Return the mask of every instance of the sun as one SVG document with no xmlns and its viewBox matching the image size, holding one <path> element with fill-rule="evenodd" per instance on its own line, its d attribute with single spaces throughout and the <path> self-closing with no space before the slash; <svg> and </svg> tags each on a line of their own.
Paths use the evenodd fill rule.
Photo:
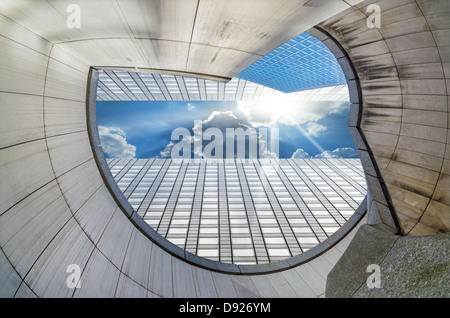
<svg viewBox="0 0 450 318">
<path fill-rule="evenodd" d="M 301 103 L 298 102 L 286 97 L 280 96 L 267 97 L 257 102 L 239 102 L 238 105 L 239 110 L 249 119 L 253 126 L 258 126 L 273 125 L 290 117 L 298 111 L 298 107 L 301 107 Z"/>
</svg>

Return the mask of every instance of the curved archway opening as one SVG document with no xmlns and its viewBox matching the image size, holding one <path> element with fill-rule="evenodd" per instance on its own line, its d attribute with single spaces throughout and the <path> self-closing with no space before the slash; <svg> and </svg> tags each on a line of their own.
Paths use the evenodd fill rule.
<svg viewBox="0 0 450 318">
<path fill-rule="evenodd" d="M 201 142 L 200 158 L 195 159 L 195 125 L 190 129 L 191 135 L 177 141 L 193 141 L 189 146 L 189 157 L 182 157 L 187 151 L 176 151 L 177 160 L 161 158 L 141 159 L 104 158 L 108 138 L 124 141 L 125 131 L 97 124 L 95 98 L 90 94 L 89 110 L 92 145 L 105 180 L 122 208 L 146 235 L 171 253 L 194 264 L 216 270 L 232 273 L 253 273 L 268 272 L 298 265 L 319 255 L 338 242 L 357 224 L 366 211 L 364 175 L 358 159 L 342 159 L 335 155 L 338 151 L 326 150 L 310 136 L 323 127 L 312 120 L 304 122 L 311 130 L 307 132 L 296 122 L 297 129 L 321 152 L 312 156 L 303 149 L 297 147 L 290 158 L 268 157 L 259 158 L 261 145 L 256 147 L 257 156 L 252 158 L 246 150 L 241 161 L 234 156 L 217 158 L 219 146 L 209 153 L 214 163 L 203 154 L 205 144 Z M 96 90 L 100 97 L 123 94 L 135 96 L 141 94 L 173 99 L 176 94 L 194 95 L 213 99 L 224 98 L 226 93 L 243 96 L 247 86 L 247 99 L 236 108 L 253 116 L 253 125 L 259 127 L 257 120 L 277 119 L 295 121 L 290 103 L 286 102 L 274 112 L 273 107 L 261 112 L 261 107 L 252 109 L 248 96 L 255 96 L 261 85 L 241 79 L 233 79 L 225 83 L 210 81 L 198 76 L 187 78 L 175 73 L 148 70 L 144 73 L 108 69 L 98 71 L 92 69 L 91 91 Z M 333 39 L 316 27 L 306 33 L 321 43 L 333 57 L 347 83 L 331 88 L 314 88 L 306 92 L 311 95 L 334 95 L 337 100 L 347 97 L 349 131 L 355 142 L 352 155 L 357 158 L 356 151 L 362 138 L 358 131 L 361 104 L 357 77 L 345 53 Z M 159 152 L 173 154 L 175 143 L 171 142 Z M 185 106 L 188 112 L 198 108 L 190 101 Z M 235 116 L 231 111 L 215 113 L 224 117 Z M 133 154 L 133 144 L 123 150 Z M 210 116 L 201 123 L 208 124 L 214 119 Z M 255 72 L 244 72 L 244 77 L 254 76 Z M 248 135 L 246 149 L 250 149 Z M 258 190 L 251 194 L 251 186 Z M 225 146 L 222 155 L 227 153 Z"/>
</svg>

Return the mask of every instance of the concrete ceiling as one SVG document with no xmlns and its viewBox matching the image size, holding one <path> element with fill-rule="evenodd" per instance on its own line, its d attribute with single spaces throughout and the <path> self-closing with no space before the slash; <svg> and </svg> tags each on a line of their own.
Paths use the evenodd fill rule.
<svg viewBox="0 0 450 318">
<path fill-rule="evenodd" d="M 275 1 L 271 0 L 228 1 L 212 0 L 151 0 L 115 1 L 99 0 L 79 2 L 81 28 L 70 28 L 65 24 L 71 13 L 65 10 L 74 2 L 70 0 L 51 1 L 15 0 L 1 1 L 0 8 L 2 14 L 53 44 L 87 62 L 92 66 L 117 66 L 173 70 L 231 78 L 273 49 L 320 22 L 350 7 L 345 0 L 318 0 L 314 1 L 298 0 Z"/>
</svg>

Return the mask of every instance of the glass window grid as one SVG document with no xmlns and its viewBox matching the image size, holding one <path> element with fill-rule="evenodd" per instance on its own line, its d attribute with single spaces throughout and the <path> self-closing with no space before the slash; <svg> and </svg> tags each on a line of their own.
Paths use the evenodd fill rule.
<svg viewBox="0 0 450 318">
<path fill-rule="evenodd" d="M 283 235 L 287 230 L 292 232 L 300 251 L 306 251 L 336 232 L 344 222 L 336 222 L 336 216 L 344 217 L 345 222 L 352 215 L 365 195 L 365 181 L 361 167 L 357 169 L 353 163 L 339 165 L 323 160 L 315 166 L 310 162 L 295 163 L 291 160 L 288 165 L 273 166 L 261 165 L 261 169 L 256 169 L 255 165 L 240 164 L 206 165 L 202 172 L 199 164 L 194 165 L 186 164 L 183 176 L 179 177 L 182 165 L 172 165 L 169 160 L 162 160 L 144 168 L 145 163 L 135 167 L 132 162 L 111 164 L 110 169 L 119 179 L 120 186 L 129 186 L 134 183 L 135 188 L 127 197 L 135 210 L 144 200 L 153 184 L 153 197 L 148 204 L 144 219 L 151 227 L 158 228 L 162 224 L 167 227 L 166 239 L 184 248 L 188 245 L 189 229 L 191 225 L 197 228 L 195 238 L 195 250 L 197 254 L 219 261 L 227 260 L 236 263 L 253 263 L 273 261 L 291 256 L 290 247 L 293 243 Z M 162 222 L 161 218 L 170 202 L 172 206 L 169 221 Z M 229 235 L 231 231 L 231 237 L 223 248 L 228 252 L 222 254 L 219 242 L 226 242 L 220 235 Z M 219 188 L 221 189 L 226 211 L 220 213 Z M 197 223 L 192 217 L 195 205 L 198 212 Z M 253 254 L 243 255 L 245 250 L 253 250 Z M 227 231 L 221 230 L 222 223 L 228 227 Z M 262 173 L 266 179 L 265 183 L 260 179 Z M 280 223 L 278 217 L 282 217 L 286 220 Z M 246 244 L 238 243 L 240 239 L 245 240 Z M 292 197 L 292 190 L 299 198 Z M 266 250 L 261 255 L 261 246 Z M 350 197 L 357 194 L 357 198 Z M 321 234 L 317 235 L 319 229 Z"/>
</svg>

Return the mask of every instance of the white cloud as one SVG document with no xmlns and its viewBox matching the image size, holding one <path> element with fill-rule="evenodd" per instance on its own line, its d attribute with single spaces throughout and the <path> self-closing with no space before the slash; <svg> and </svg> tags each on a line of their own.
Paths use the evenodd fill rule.
<svg viewBox="0 0 450 318">
<path fill-rule="evenodd" d="M 294 159 L 308 159 L 312 157 L 304 150 L 300 148 L 293 153 L 293 154 L 291 158 Z"/>
<path fill-rule="evenodd" d="M 261 137 L 257 130 L 245 123 L 243 123 L 234 115 L 232 111 L 214 111 L 206 120 L 200 121 L 196 121 L 192 130 L 194 134 L 186 139 L 193 142 L 194 146 L 193 150 L 196 155 L 203 156 L 204 147 L 212 141 L 208 140 L 203 140 L 203 135 L 206 130 L 210 128 L 218 128 L 222 134 L 223 140 L 223 144 L 225 144 L 226 130 L 228 128 L 236 129 L 241 128 L 245 131 L 249 132 L 251 136 L 254 136 L 258 141 L 259 147 L 264 150 L 259 153 L 259 158 L 277 158 L 278 154 L 268 151 L 265 141 Z M 161 157 L 166 158 L 170 157 L 172 149 L 177 142 L 171 141 L 160 153 Z M 249 154 L 246 148 L 246 156 Z M 226 156 L 225 149 L 223 155 Z"/>
<path fill-rule="evenodd" d="M 238 102 L 238 108 L 246 118 L 249 123 L 254 126 L 270 126 L 279 123 L 287 125 L 301 125 L 310 122 L 316 122 L 330 114 L 342 112 L 344 110 L 348 107 L 348 102 L 330 101 L 323 101 L 309 102 L 284 99 L 277 97 L 277 99 L 261 101 L 257 103 L 245 102 Z"/>
<path fill-rule="evenodd" d="M 325 126 L 315 123 L 312 122 L 307 124 L 307 134 L 314 137 L 320 137 L 318 136 L 327 129 Z"/>
<path fill-rule="evenodd" d="M 102 145 L 103 151 L 111 157 L 118 158 L 134 158 L 136 155 L 136 147 L 133 145 L 127 143 L 125 132 L 119 128 L 115 127 L 111 127 L 99 126 L 98 129 Z"/>
<path fill-rule="evenodd" d="M 349 147 L 344 147 L 342 148 L 338 148 L 332 151 L 328 150 L 325 151 L 320 154 L 316 155 L 314 158 L 330 159 L 337 158 L 358 158 L 359 156 L 358 152 L 354 149 Z"/>
<path fill-rule="evenodd" d="M 304 159 L 314 158 L 319 159 L 325 159 L 348 158 L 358 158 L 359 156 L 358 152 L 354 149 L 349 147 L 345 147 L 341 148 L 338 148 L 332 151 L 328 150 L 325 151 L 320 154 L 313 156 L 315 157 L 312 156 L 304 150 L 300 148 L 299 148 L 294 152 L 291 158 Z"/>
<path fill-rule="evenodd" d="M 187 109 L 190 111 L 196 108 L 197 107 L 189 103 L 187 105 Z"/>
</svg>

